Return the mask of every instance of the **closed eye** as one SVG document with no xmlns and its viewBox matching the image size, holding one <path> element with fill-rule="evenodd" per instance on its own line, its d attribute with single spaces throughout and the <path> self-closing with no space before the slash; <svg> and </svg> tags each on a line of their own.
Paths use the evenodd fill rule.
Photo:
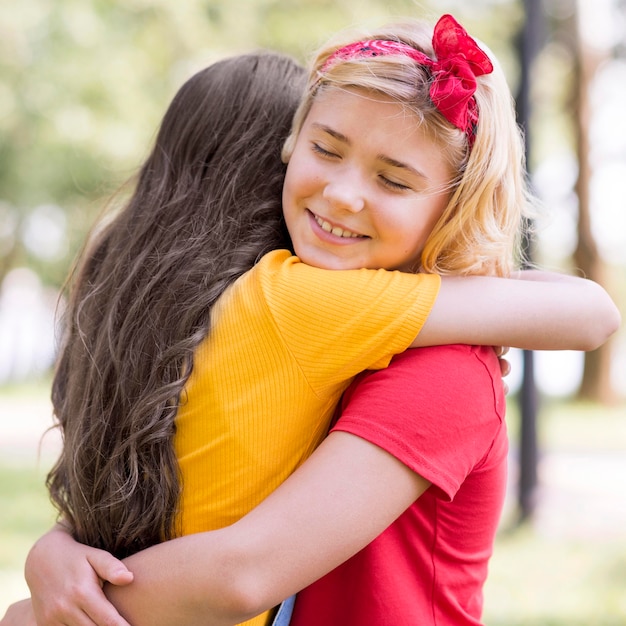
<svg viewBox="0 0 626 626">
<path fill-rule="evenodd" d="M 312 151 L 326 158 L 338 158 L 339 156 L 337 154 L 327 150 L 317 143 L 315 142 L 311 142 Z"/>
<path fill-rule="evenodd" d="M 412 189 L 408 186 L 394 181 L 389 179 L 384 176 L 380 175 L 379 178 L 382 184 L 387 187 L 393 190 L 398 191 L 403 191 Z"/>
</svg>

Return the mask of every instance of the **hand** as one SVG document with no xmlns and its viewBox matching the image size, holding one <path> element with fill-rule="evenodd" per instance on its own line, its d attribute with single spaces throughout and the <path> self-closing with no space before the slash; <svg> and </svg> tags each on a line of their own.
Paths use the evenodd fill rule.
<svg viewBox="0 0 626 626">
<path fill-rule="evenodd" d="M 77 542 L 65 531 L 58 528 L 44 535 L 31 550 L 27 558 L 25 572 L 32 598 L 32 610 L 39 626 L 130 626 L 107 599 L 102 589 L 105 581 L 117 585 L 126 585 L 132 581 L 133 576 L 123 563 L 105 551 L 91 548 Z"/>
<path fill-rule="evenodd" d="M 509 375 L 511 371 L 511 367 L 510 362 L 503 357 L 509 352 L 509 347 L 501 346 L 494 346 L 494 350 L 498 358 L 501 372 L 501 375 L 503 378 Z M 509 389 L 508 384 L 503 380 L 504 393 L 508 395 Z"/>
<path fill-rule="evenodd" d="M 32 604 L 30 599 L 25 599 L 9 606 L 4 616 L 0 622 L 0 626 L 37 626 L 33 609 Z"/>
</svg>

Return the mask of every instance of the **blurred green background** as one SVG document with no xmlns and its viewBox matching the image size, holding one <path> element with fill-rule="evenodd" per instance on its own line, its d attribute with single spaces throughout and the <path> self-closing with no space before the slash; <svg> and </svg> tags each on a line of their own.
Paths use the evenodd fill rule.
<svg viewBox="0 0 626 626">
<path fill-rule="evenodd" d="M 626 175 L 626 4 L 624 0 L 458 0 L 419 2 L 404 0 L 53 0 L 26 0 L 0 4 L 0 616 L 8 603 L 27 593 L 20 572 L 28 546 L 53 521 L 42 480 L 55 452 L 54 436 L 37 456 L 38 439 L 51 422 L 49 403 L 49 371 L 54 355 L 54 311 L 61 286 L 75 254 L 107 197 L 133 174 L 149 148 L 161 116 L 175 91 L 194 71 L 224 56 L 266 47 L 286 52 L 305 62 L 314 49 L 336 30 L 354 25 L 375 25 L 401 15 L 435 18 L 448 11 L 491 48 L 502 63 L 515 96 L 523 86 L 520 44 L 524 22 L 532 16 L 531 40 L 536 50 L 529 73 L 529 168 L 533 185 L 544 204 L 536 225 L 535 260 L 546 267 L 582 273 L 602 283 L 626 312 L 626 204 L 622 186 Z M 487 588 L 485 621 L 492 626 L 609 625 L 626 624 L 626 333 L 623 328 L 605 347 L 587 355 L 569 352 L 535 354 L 535 375 L 538 394 L 539 480 L 532 517 L 523 525 L 516 524 L 521 354 L 511 352 L 509 419 L 512 441 L 510 494 Z"/>
</svg>

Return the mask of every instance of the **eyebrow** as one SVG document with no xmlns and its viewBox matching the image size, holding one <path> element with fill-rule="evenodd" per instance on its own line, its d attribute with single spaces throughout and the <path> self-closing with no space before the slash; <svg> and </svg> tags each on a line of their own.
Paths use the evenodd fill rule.
<svg viewBox="0 0 626 626">
<path fill-rule="evenodd" d="M 428 180 L 428 176 L 419 170 L 404 162 L 400 161 L 381 153 L 375 156 L 377 159 L 392 167 L 405 170 L 411 174 L 422 179 Z M 347 136 L 324 124 L 315 122 L 311 124 L 315 129 L 325 133 L 342 142 L 349 146 L 351 145 L 351 141 Z"/>
<path fill-rule="evenodd" d="M 351 145 L 351 142 L 348 137 L 330 127 L 320 123 L 313 123 L 312 125 L 314 128 L 330 135 L 334 138 L 348 145 Z"/>
<path fill-rule="evenodd" d="M 383 154 L 378 154 L 377 159 L 395 168 L 403 169 L 416 176 L 423 179 L 428 179 L 428 176 L 419 170 L 413 167 L 406 163 L 399 161 L 388 156 Z"/>
</svg>

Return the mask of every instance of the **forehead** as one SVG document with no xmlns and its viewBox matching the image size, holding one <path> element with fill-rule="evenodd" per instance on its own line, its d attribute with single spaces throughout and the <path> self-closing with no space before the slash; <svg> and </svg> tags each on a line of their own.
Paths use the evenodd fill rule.
<svg viewBox="0 0 626 626">
<path fill-rule="evenodd" d="M 314 97 L 304 123 L 314 124 L 324 120 L 340 125 L 347 130 L 353 129 L 355 134 L 363 133 L 363 127 L 367 128 L 367 133 L 386 134 L 391 141 L 394 135 L 427 136 L 434 141 L 436 136 L 429 132 L 428 126 L 421 115 L 411 107 L 387 95 L 376 91 L 353 87 L 344 87 L 324 86 Z"/>
<path fill-rule="evenodd" d="M 409 107 L 383 94 L 358 88 L 326 87 L 316 95 L 303 126 L 304 132 L 323 133 L 355 148 L 364 153 L 376 156 L 383 155 L 394 160 L 420 165 L 420 170 L 427 161 L 431 162 L 429 167 L 445 168 L 445 175 L 450 176 L 450 169 L 445 163 L 447 158 L 445 148 L 439 135 L 429 131 L 428 126 L 420 115 Z"/>
</svg>

